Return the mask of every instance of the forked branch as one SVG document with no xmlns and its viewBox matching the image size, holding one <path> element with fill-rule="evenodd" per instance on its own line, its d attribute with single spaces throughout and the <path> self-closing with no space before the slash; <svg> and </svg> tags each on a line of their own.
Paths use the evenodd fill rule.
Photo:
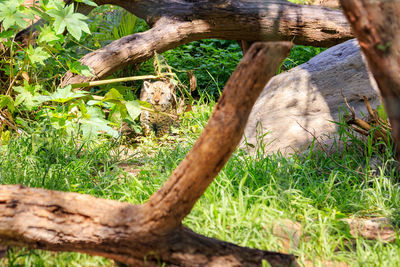
<svg viewBox="0 0 400 267">
<path fill-rule="evenodd" d="M 266 83 L 276 72 L 281 62 L 289 52 L 291 44 L 286 42 L 280 43 L 255 43 L 246 54 L 228 82 L 211 118 L 203 133 L 191 151 L 174 172 L 161 190 L 154 194 L 148 202 L 142 205 L 132 205 L 115 201 L 99 199 L 86 195 L 27 188 L 19 186 L 0 186 L 0 239 L 3 243 L 55 251 L 74 251 L 103 256 L 136 266 L 156 266 L 160 261 L 169 266 L 261 266 L 263 260 L 268 261 L 271 266 L 292 266 L 296 264 L 294 256 L 240 247 L 233 244 L 199 235 L 181 225 L 181 221 L 190 211 L 197 200 L 212 181 L 229 158 L 240 139 L 252 106 Z"/>
</svg>

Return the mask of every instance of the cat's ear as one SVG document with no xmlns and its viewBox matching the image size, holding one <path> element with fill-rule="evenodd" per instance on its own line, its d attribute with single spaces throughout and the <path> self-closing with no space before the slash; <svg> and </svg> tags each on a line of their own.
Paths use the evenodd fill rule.
<svg viewBox="0 0 400 267">
<path fill-rule="evenodd" d="M 146 92 L 148 92 L 151 84 L 149 81 L 144 81 L 143 86 Z"/>
<path fill-rule="evenodd" d="M 174 92 L 174 90 L 176 86 L 176 81 L 174 80 L 169 80 L 168 83 L 168 85 L 172 92 L 173 90 Z"/>
</svg>

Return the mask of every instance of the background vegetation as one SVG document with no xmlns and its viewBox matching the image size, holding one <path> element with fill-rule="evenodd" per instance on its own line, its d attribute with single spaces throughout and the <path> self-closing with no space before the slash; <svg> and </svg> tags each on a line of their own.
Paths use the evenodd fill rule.
<svg viewBox="0 0 400 267">
<path fill-rule="evenodd" d="M 5 184 L 23 184 L 27 186 L 82 193 L 136 204 L 145 202 L 165 181 L 189 150 L 204 127 L 227 80 L 243 55 L 236 41 L 220 40 L 207 40 L 197 41 L 166 52 L 163 56 L 184 84 L 188 84 L 185 70 L 193 70 L 198 80 L 194 109 L 182 115 L 182 122 L 172 135 L 158 139 L 141 137 L 137 120 L 125 103 L 137 100 L 140 82 L 94 87 L 90 94 L 57 88 L 61 75 L 69 70 L 84 74 L 89 71 L 75 62 L 82 55 L 123 36 L 147 29 L 147 25 L 139 19 L 111 5 L 96 8 L 88 19 L 88 32 L 81 28 L 79 39 L 75 28 L 67 35 L 58 34 L 54 25 L 40 30 L 39 46 L 20 49 L 12 39 L 15 33 L 24 25 L 14 24 L 0 34 L 11 54 L 3 55 L 0 68 L 2 79 L 0 107 L 10 115 L 9 119 L 21 132 L 3 124 L 1 129 L 0 164 L 0 183 Z M 254 156 L 243 150 L 236 151 L 232 157 L 183 223 L 197 232 L 244 246 L 291 253 L 297 256 L 301 264 L 313 262 L 317 266 L 343 262 L 353 266 L 400 266 L 400 243 L 397 236 L 394 242 L 388 243 L 351 236 L 349 226 L 342 219 L 357 217 L 387 217 L 396 225 L 400 224 L 398 172 L 392 145 L 373 144 L 371 140 L 360 140 L 340 122 L 339 138 L 331 146 L 322 151 L 314 144 L 304 153 L 284 156 L 279 153 L 266 156 L 261 146 Z M 6 258 L 0 260 L 0 265 L 17 266 L 114 266 L 113 262 L 100 257 L 93 257 L 77 253 L 56 253 L 10 247 Z M 274 224 L 286 220 L 299 223 L 303 230 L 299 245 L 286 248 L 273 233 Z M 282 65 L 281 72 L 307 61 L 323 50 L 315 47 L 296 46 Z M 114 77 L 154 74 L 151 60 L 139 68 L 129 67 L 116 73 Z M 129 143 L 118 135 L 121 121 L 127 121 L 136 128 L 135 139 Z M 103 101 L 94 102 L 93 94 L 103 97 Z M 53 8 L 49 6 L 49 10 L 65 11 L 64 7 Z M 82 128 L 82 122 L 93 126 L 89 129 Z M 54 23 L 57 18 L 49 17 L 49 22 Z M 107 112 L 115 115 L 106 117 Z M 41 36 L 47 40 L 41 43 Z"/>
</svg>

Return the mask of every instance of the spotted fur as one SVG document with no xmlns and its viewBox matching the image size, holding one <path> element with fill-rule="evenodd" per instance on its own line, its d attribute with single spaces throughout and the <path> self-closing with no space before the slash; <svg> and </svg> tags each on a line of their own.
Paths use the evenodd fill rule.
<svg viewBox="0 0 400 267">
<path fill-rule="evenodd" d="M 142 88 L 141 93 L 140 100 L 145 101 L 151 104 L 154 110 L 175 115 L 176 111 L 176 104 L 174 87 L 172 83 L 164 81 L 157 81 L 152 83 L 145 81 Z M 150 112 L 142 109 L 141 116 L 141 125 L 144 132 L 146 136 L 150 135 L 151 131 L 153 131 L 157 137 L 162 136 L 169 132 L 171 125 L 175 122 L 174 119 L 169 116 L 159 113 Z"/>
</svg>

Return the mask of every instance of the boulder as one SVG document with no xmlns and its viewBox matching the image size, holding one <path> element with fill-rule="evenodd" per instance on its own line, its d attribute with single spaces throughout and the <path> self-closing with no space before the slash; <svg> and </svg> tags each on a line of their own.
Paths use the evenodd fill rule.
<svg viewBox="0 0 400 267">
<path fill-rule="evenodd" d="M 344 100 L 341 94 L 341 88 L 349 103 L 357 112 L 367 114 L 365 108 L 362 96 L 367 96 L 375 108 L 380 102 L 379 91 L 372 75 L 368 70 L 364 59 L 361 53 L 357 40 L 353 39 L 328 49 L 313 58 L 309 61 L 290 70 L 280 74 L 271 79 L 254 105 L 245 129 L 242 147 L 253 148 L 262 140 L 264 144 L 266 153 L 271 153 L 279 150 L 284 154 L 302 150 L 312 142 L 313 138 L 310 132 L 317 137 L 332 137 L 337 131 L 337 126 L 331 121 L 339 121 L 339 114 L 344 114 L 346 109 Z M 251 145 L 246 147 L 246 143 Z"/>
</svg>

